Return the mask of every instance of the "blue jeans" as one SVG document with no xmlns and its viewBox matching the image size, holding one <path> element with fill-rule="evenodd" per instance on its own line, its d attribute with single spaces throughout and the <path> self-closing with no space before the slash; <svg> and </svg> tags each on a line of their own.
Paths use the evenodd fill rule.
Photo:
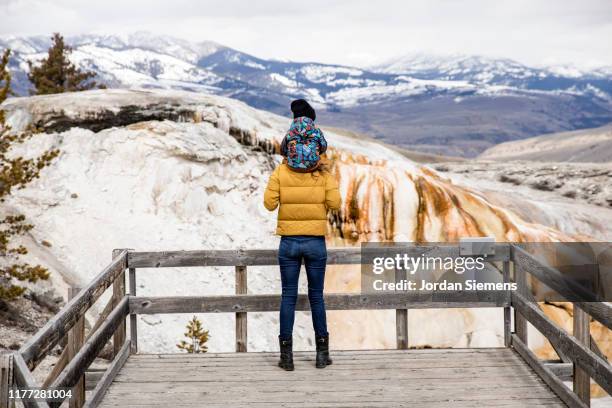
<svg viewBox="0 0 612 408">
<path fill-rule="evenodd" d="M 326 320 L 326 314 L 323 294 L 327 252 L 324 236 L 283 236 L 280 243 L 278 257 L 281 275 L 282 289 L 282 294 L 280 310 L 280 339 L 289 339 L 292 335 L 298 291 L 298 283 L 301 266 L 303 260 L 306 268 L 308 283 L 308 296 L 311 310 L 313 326 L 316 336 L 328 336 Z"/>
</svg>

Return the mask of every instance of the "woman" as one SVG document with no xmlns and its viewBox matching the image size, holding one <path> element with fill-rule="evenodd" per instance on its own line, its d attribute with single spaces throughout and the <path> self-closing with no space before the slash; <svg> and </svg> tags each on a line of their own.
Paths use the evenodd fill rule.
<svg viewBox="0 0 612 408">
<path fill-rule="evenodd" d="M 292 334 L 298 290 L 298 283 L 301 266 L 304 261 L 307 274 L 309 299 L 316 344 L 316 368 L 323 368 L 332 363 L 329 354 L 329 335 L 327 331 L 326 316 L 323 294 L 327 254 L 325 240 L 327 228 L 327 211 L 340 209 L 340 197 L 336 181 L 320 162 L 319 155 L 323 153 L 327 145 L 322 133 L 314 124 L 316 116 L 314 109 L 304 100 L 292 101 L 291 107 L 294 117 L 291 127 L 282 144 L 281 152 L 285 158 L 282 164 L 275 169 L 269 180 L 264 196 L 264 205 L 271 212 L 279 206 L 276 234 L 281 235 L 278 258 L 280 267 L 282 287 L 282 296 L 280 310 L 280 356 L 279 367 L 289 371 L 294 370 L 292 347 Z"/>
</svg>

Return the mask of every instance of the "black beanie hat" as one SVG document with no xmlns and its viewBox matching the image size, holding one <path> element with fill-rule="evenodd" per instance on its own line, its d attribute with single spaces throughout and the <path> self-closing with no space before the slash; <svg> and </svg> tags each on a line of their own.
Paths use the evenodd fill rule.
<svg viewBox="0 0 612 408">
<path fill-rule="evenodd" d="M 306 100 L 302 99 L 298 99 L 291 102 L 291 111 L 293 112 L 294 118 L 302 117 L 303 116 L 307 117 L 313 120 L 316 120 L 316 115 L 315 111 L 312 107 Z"/>
</svg>

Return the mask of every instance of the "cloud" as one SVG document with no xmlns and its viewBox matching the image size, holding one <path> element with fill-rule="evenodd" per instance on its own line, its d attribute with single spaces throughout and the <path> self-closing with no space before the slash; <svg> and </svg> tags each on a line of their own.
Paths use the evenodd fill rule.
<svg viewBox="0 0 612 408">
<path fill-rule="evenodd" d="M 612 64 L 608 38 L 612 38 L 612 2 L 608 0 L 515 0 L 511 2 L 476 0 L 348 1 L 311 0 L 307 3 L 266 0 L 248 3 L 242 0 L 171 0 L 107 0 L 100 2 L 83 2 L 79 0 L 0 0 L 1 35 L 48 34 L 56 30 L 68 35 L 89 32 L 110 33 L 126 33 L 142 30 L 171 35 L 195 41 L 212 40 L 262 57 L 363 65 L 374 64 L 386 59 L 416 51 L 439 53 L 459 53 L 512 58 L 530 64 L 537 65 L 551 62 L 584 65 Z"/>
</svg>

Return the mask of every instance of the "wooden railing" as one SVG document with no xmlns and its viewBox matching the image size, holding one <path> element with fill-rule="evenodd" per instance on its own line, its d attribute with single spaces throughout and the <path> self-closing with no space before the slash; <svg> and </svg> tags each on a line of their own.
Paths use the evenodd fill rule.
<svg viewBox="0 0 612 408">
<path fill-rule="evenodd" d="M 515 332 L 511 336 L 510 344 L 534 370 L 569 406 L 584 407 L 590 406 L 590 382 L 591 378 L 605 390 L 608 394 L 612 396 L 612 369 L 606 357 L 600 350 L 590 334 L 590 322 L 591 318 L 599 322 L 609 330 L 612 330 L 612 304 L 605 302 L 573 302 L 573 334 L 571 335 L 554 323 L 542 310 L 527 288 L 528 277 L 538 280 L 567 299 L 587 299 L 592 294 L 584 292 L 584 288 L 578 285 L 572 285 L 558 270 L 542 264 L 531 254 L 519 246 L 511 245 L 511 259 L 514 266 L 514 277 L 519 290 L 512 292 L 511 303 L 515 313 Z M 568 379 L 569 375 L 564 369 L 542 363 L 528 347 L 527 321 L 548 340 L 559 356 L 562 362 L 559 366 L 572 369 L 573 392 L 563 384 L 563 379 Z"/>
<path fill-rule="evenodd" d="M 56 366 L 44 383 L 44 388 L 55 389 L 72 388 L 73 397 L 70 401 L 70 407 L 83 407 L 85 394 L 85 384 L 84 377 L 85 371 L 91 364 L 108 341 L 113 337 L 116 345 L 115 361 L 127 357 L 127 353 L 121 350 L 120 341 L 125 342 L 125 318 L 129 311 L 129 302 L 124 287 L 121 283 L 125 278 L 125 271 L 127 267 L 127 250 L 113 251 L 113 261 L 85 287 L 70 299 L 64 307 L 15 353 L 5 356 L 2 360 L 2 383 L 0 399 L 0 407 L 8 406 L 8 389 L 13 386 L 22 389 L 33 389 L 41 387 L 34 379 L 32 372 L 49 353 L 65 338 L 70 342 L 65 349 Z M 88 310 L 112 285 L 113 294 L 109 302 L 86 339 L 84 336 L 84 317 Z M 26 407 L 58 407 L 61 402 L 22 401 Z"/>
<path fill-rule="evenodd" d="M 114 250 L 112 262 L 86 287 L 81 290 L 33 337 L 16 353 L 0 356 L 0 408 L 8 407 L 8 391 L 9 387 L 32 388 L 39 386 L 31 373 L 54 347 L 67 337 L 68 343 L 55 368 L 42 386 L 52 388 L 72 388 L 74 397 L 70 401 L 70 407 L 97 406 L 115 376 L 131 353 L 138 353 L 138 332 L 137 315 L 173 313 L 233 313 L 236 317 L 236 352 L 248 351 L 247 317 L 249 312 L 265 312 L 278 311 L 280 294 L 247 294 L 247 267 L 255 265 L 277 265 L 277 250 L 251 250 L 148 252 Z M 445 302 L 432 301 L 431 293 L 409 292 L 371 294 L 337 293 L 324 295 L 328 310 L 391 309 L 396 311 L 397 348 L 408 348 L 408 313 L 410 309 L 504 307 L 504 339 L 507 347 L 513 347 L 569 406 L 584 407 L 590 403 L 589 384 L 591 377 L 608 393 L 612 393 L 612 372 L 609 364 L 590 336 L 588 323 L 591 316 L 608 328 L 612 326 L 611 305 L 604 302 L 575 304 L 574 335 L 570 335 L 554 324 L 542 311 L 527 289 L 527 275 L 539 279 L 561 294 L 570 295 L 581 288 L 568 287 L 556 269 L 542 265 L 526 251 L 509 244 L 495 244 L 495 255 L 486 257 L 490 267 L 500 268 L 504 282 L 515 280 L 519 285 L 518 292 L 478 291 L 469 293 L 478 301 L 465 301 L 465 292 L 445 294 Z M 236 276 L 236 295 L 225 296 L 137 297 L 136 286 L 137 270 L 141 268 L 196 267 L 203 266 L 234 266 Z M 112 337 L 114 359 L 86 401 L 84 373 Z M 540 362 L 528 347 L 527 321 L 547 338 L 560 356 L 560 363 Z M 86 338 L 82 324 L 86 311 L 112 286 L 112 297 Z M 361 248 L 336 249 L 328 250 L 328 265 L 361 265 Z M 411 256 L 417 257 L 424 253 L 452 257 L 461 256 L 457 245 L 415 246 L 404 249 Z M 58 407 L 60 402 L 25 402 L 26 407 Z M 298 295 L 297 310 L 309 310 L 307 295 Z M 569 389 L 561 382 L 573 378 L 574 390 Z M 125 278 L 126 269 L 128 273 L 129 293 L 126 293 Z M 126 320 L 129 315 L 130 336 L 126 336 Z M 514 312 L 515 329 L 512 333 L 512 308 Z"/>
<path fill-rule="evenodd" d="M 236 278 L 236 296 L 224 296 L 136 297 L 130 298 L 130 308 L 132 316 L 140 314 L 187 313 L 236 313 L 236 352 L 247 352 L 247 312 L 267 312 L 278 311 L 280 296 L 276 294 L 247 295 L 247 267 L 252 266 L 278 265 L 277 250 L 230 250 L 206 251 L 141 252 L 129 252 L 128 257 L 128 264 L 130 268 L 130 281 L 134 279 L 134 285 L 130 287 L 130 294 L 135 293 L 135 280 L 136 268 L 215 266 L 234 266 Z M 324 295 L 327 310 L 396 309 L 396 325 L 397 349 L 408 349 L 407 316 L 408 309 L 431 308 L 445 308 L 510 307 L 510 293 L 495 291 L 481 291 L 474 294 L 479 298 L 477 302 L 461 301 L 465 294 L 459 293 L 447 295 L 448 302 L 432 301 L 430 292 L 402 293 L 358 294 L 342 293 Z M 333 248 L 328 250 L 327 265 L 361 265 L 362 248 Z M 458 245 L 436 247 L 432 246 L 413 246 L 402 250 L 410 256 L 418 257 L 425 253 L 456 257 L 460 255 Z M 487 258 L 489 262 L 508 262 L 510 258 L 510 247 L 504 244 L 496 244 L 495 254 Z M 307 295 L 299 295 L 296 307 L 297 311 L 309 311 Z M 136 329 L 132 329 L 132 350 L 137 351 L 137 336 Z M 373 247 L 372 251 L 380 250 Z"/>
</svg>

